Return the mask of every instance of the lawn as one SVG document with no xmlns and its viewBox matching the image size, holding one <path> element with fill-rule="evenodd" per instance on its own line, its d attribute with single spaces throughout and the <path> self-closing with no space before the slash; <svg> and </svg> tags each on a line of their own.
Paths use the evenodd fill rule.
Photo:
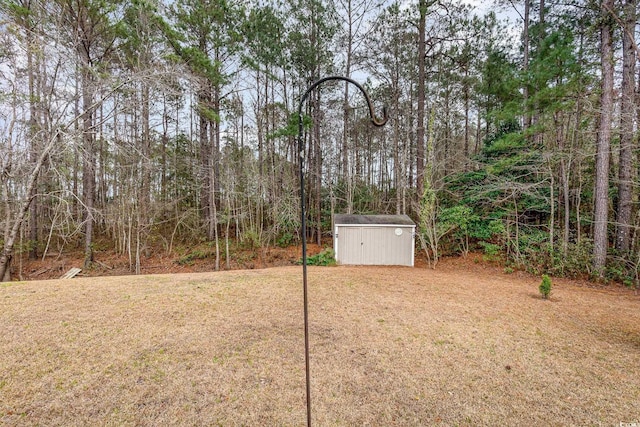
<svg viewBox="0 0 640 427">
<path fill-rule="evenodd" d="M 443 262 L 436 271 L 423 268 L 310 267 L 309 271 L 310 325 L 313 419 L 316 426 L 535 425 L 618 425 L 622 422 L 640 422 L 640 295 L 618 287 L 595 287 L 556 278 L 550 301 L 539 298 L 539 278 L 520 274 L 504 275 L 500 270 L 471 263 Z M 301 277 L 300 266 L 261 270 L 0 283 L 0 425 L 38 426 L 301 426 L 306 422 Z"/>
</svg>

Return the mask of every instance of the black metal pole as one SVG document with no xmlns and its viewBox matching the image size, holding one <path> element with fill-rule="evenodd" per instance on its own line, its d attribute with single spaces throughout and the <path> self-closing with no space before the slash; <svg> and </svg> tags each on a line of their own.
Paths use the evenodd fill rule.
<svg viewBox="0 0 640 427">
<path fill-rule="evenodd" d="M 303 277 L 303 293 L 304 315 L 305 366 L 306 388 L 306 400 L 307 426 L 311 427 L 311 408 L 310 377 L 309 344 L 308 311 L 308 301 L 307 260 L 306 223 L 305 203 L 304 166 L 304 155 L 305 153 L 303 139 L 303 123 L 302 110 L 304 101 L 309 93 L 308 89 L 300 100 L 298 111 L 298 139 L 299 161 L 300 192 L 301 210 L 301 227 L 302 249 Z"/>
<path fill-rule="evenodd" d="M 310 93 L 321 84 L 327 81 L 336 80 L 344 81 L 355 85 L 363 94 L 367 103 L 372 124 L 379 127 L 384 125 L 388 120 L 386 108 L 383 109 L 383 119 L 379 120 L 375 116 L 373 105 L 365 89 L 358 83 L 351 78 L 340 76 L 330 76 L 318 80 L 309 87 L 301 97 L 298 107 L 298 142 L 301 213 L 302 262 L 303 268 L 303 288 L 304 322 L 305 360 L 306 391 L 307 427 L 311 427 L 311 401 L 310 378 L 309 339 L 308 300 L 307 259 L 306 225 L 304 179 L 304 167 L 305 149 L 303 139 L 303 116 L 302 111 L 305 101 Z"/>
</svg>

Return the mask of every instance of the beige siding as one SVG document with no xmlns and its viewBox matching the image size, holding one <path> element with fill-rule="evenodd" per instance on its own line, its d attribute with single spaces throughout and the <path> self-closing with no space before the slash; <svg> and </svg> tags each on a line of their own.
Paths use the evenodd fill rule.
<svg viewBox="0 0 640 427">
<path fill-rule="evenodd" d="M 337 262 L 341 264 L 364 265 L 400 265 L 413 266 L 413 252 L 414 248 L 413 227 L 401 226 L 338 226 L 336 228 L 338 237 L 335 246 Z M 397 234 L 395 230 L 401 230 L 401 233 Z"/>
</svg>

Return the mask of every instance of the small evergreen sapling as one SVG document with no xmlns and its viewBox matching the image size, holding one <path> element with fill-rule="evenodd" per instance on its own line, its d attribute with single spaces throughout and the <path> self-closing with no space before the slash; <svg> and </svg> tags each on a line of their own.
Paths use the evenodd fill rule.
<svg viewBox="0 0 640 427">
<path fill-rule="evenodd" d="M 552 287 L 552 283 L 551 278 L 547 275 L 546 274 L 542 276 L 542 281 L 539 287 L 539 290 L 541 295 L 543 299 L 549 299 L 551 293 Z"/>
</svg>

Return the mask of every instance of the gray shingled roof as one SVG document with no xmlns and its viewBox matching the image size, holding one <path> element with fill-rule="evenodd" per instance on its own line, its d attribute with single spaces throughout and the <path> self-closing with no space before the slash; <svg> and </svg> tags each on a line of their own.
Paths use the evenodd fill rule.
<svg viewBox="0 0 640 427">
<path fill-rule="evenodd" d="M 334 223 L 337 225 L 416 225 L 407 215 L 360 215 L 338 214 L 334 214 Z"/>
</svg>

